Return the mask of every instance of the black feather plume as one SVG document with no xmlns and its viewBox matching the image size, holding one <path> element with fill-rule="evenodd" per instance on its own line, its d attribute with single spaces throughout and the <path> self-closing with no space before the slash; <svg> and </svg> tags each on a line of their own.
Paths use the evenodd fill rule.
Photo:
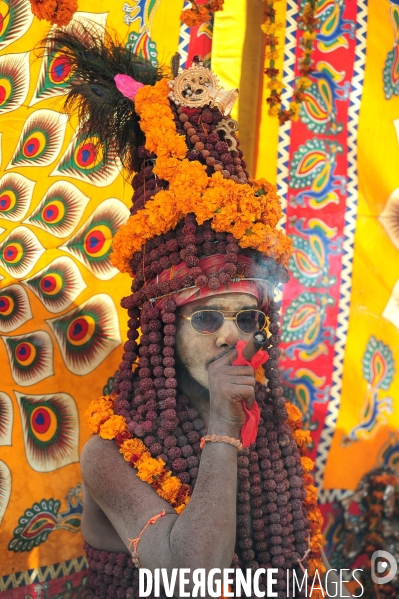
<svg viewBox="0 0 399 599">
<path fill-rule="evenodd" d="M 74 23 L 69 28 L 52 31 L 43 43 L 45 52 L 52 55 L 57 51 L 68 57 L 72 70 L 72 83 L 64 104 L 65 110 L 69 113 L 77 113 L 86 137 L 96 136 L 105 158 L 110 150 L 116 153 L 129 173 L 137 169 L 137 148 L 145 142 L 139 126 L 139 118 L 134 109 L 134 102 L 124 96 L 116 87 L 114 77 L 118 74 L 125 74 L 146 85 L 153 85 L 166 74 L 163 69 L 155 67 L 148 61 L 135 54 L 112 35 L 97 24 L 88 21 Z"/>
</svg>

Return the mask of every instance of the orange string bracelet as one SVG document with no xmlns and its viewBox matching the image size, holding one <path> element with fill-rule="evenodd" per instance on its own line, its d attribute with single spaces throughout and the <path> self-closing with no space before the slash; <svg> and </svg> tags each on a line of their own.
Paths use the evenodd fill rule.
<svg viewBox="0 0 399 599">
<path fill-rule="evenodd" d="M 200 443 L 200 448 L 202 449 L 207 441 L 213 442 L 223 442 L 232 445 L 236 447 L 238 451 L 242 450 L 243 444 L 238 440 L 229 436 L 212 434 L 213 435 L 207 435 L 201 438 Z"/>
<path fill-rule="evenodd" d="M 137 548 L 140 541 L 142 535 L 148 526 L 154 524 L 157 520 L 166 515 L 165 509 L 162 512 L 150 518 L 145 525 L 141 531 L 138 537 L 134 539 L 127 539 L 130 541 L 129 546 L 130 551 L 133 544 L 132 556 L 132 560 L 137 569 L 141 567 L 138 555 Z"/>
</svg>

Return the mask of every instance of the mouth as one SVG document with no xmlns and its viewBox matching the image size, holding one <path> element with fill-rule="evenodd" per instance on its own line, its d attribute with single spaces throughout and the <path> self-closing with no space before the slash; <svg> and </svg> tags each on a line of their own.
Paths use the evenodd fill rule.
<svg viewBox="0 0 399 599">
<path fill-rule="evenodd" d="M 219 354 L 214 357 L 206 362 L 206 368 L 208 369 L 211 364 L 215 361 L 221 358 L 233 350 L 229 349 L 227 350 L 226 350 L 219 352 Z"/>
</svg>

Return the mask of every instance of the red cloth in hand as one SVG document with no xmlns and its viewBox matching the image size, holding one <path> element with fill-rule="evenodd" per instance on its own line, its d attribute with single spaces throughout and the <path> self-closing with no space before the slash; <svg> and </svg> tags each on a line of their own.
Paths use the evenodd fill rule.
<svg viewBox="0 0 399 599">
<path fill-rule="evenodd" d="M 241 441 L 244 447 L 248 447 L 256 440 L 260 416 L 260 410 L 256 400 L 251 410 L 249 410 L 246 406 L 245 400 L 241 400 L 246 417 L 246 421 L 243 426 L 241 432 Z M 259 350 L 248 362 L 243 356 L 243 350 L 248 343 L 240 339 L 236 345 L 238 356 L 232 365 L 250 365 L 255 370 L 267 361 L 268 355 L 265 350 Z"/>
</svg>

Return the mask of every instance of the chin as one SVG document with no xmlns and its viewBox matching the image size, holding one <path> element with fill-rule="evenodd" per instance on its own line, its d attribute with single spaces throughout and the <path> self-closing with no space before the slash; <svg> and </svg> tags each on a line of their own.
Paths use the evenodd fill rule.
<svg viewBox="0 0 399 599">
<path fill-rule="evenodd" d="M 204 371 L 189 372 L 189 374 L 194 381 L 207 390 L 209 390 L 209 379 L 207 370 L 204 369 Z"/>
</svg>

